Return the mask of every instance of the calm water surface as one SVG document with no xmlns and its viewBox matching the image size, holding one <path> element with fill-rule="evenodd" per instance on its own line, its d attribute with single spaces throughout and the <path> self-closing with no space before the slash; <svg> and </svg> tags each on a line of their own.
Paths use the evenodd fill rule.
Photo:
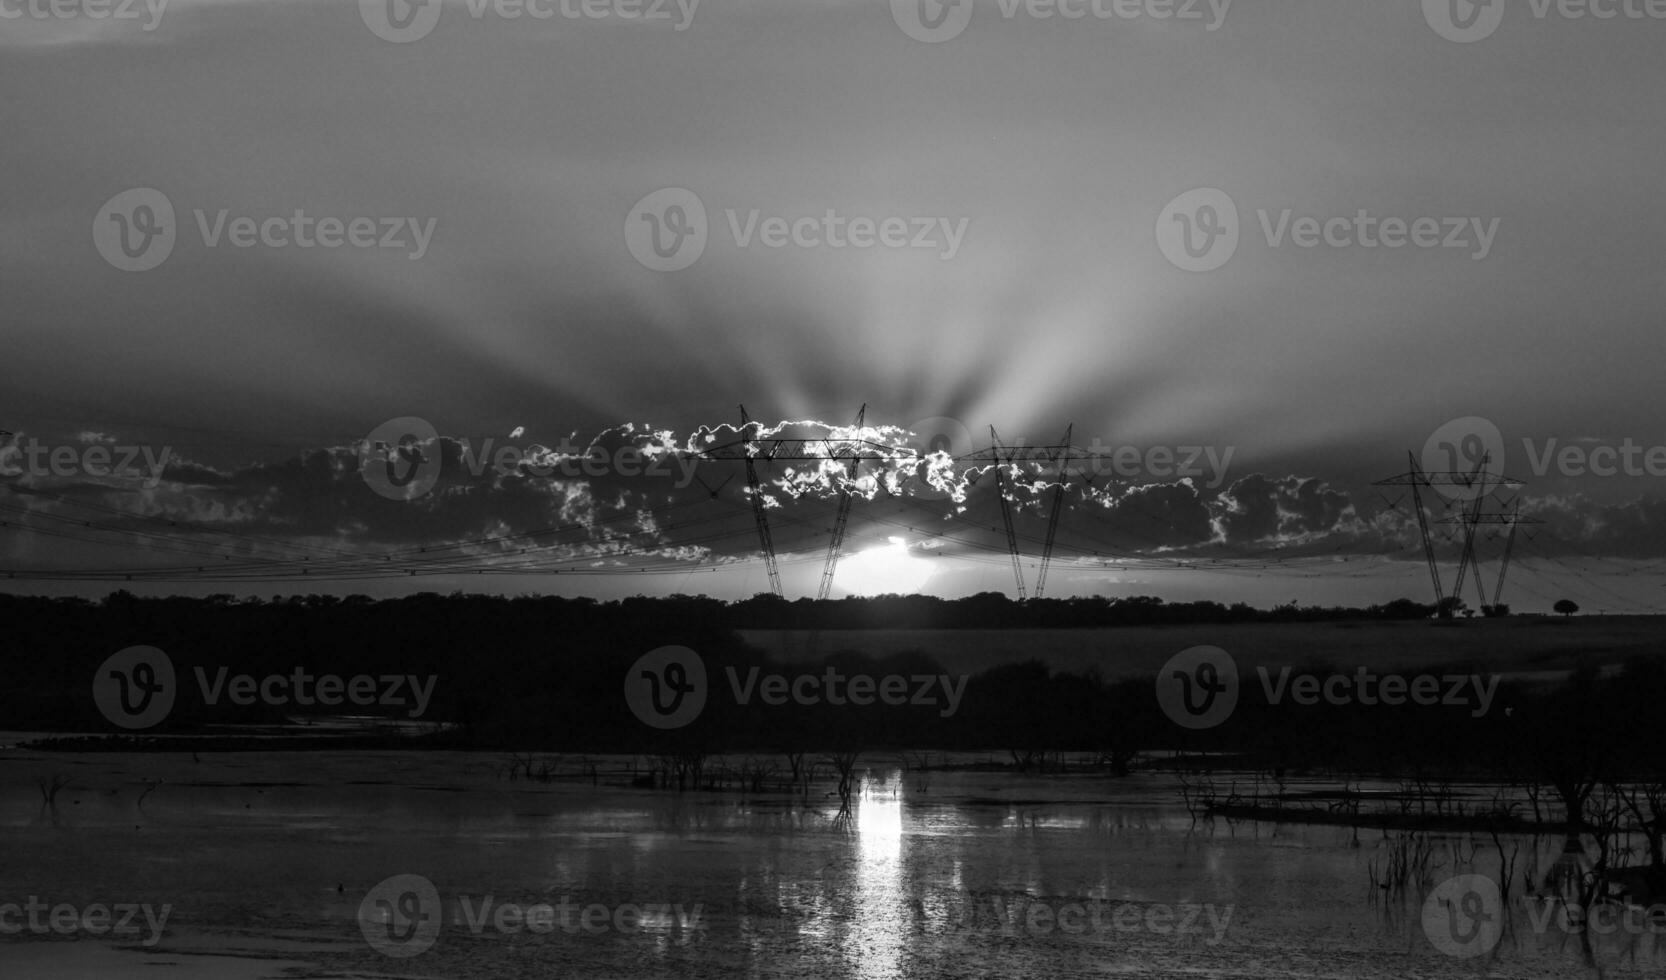
<svg viewBox="0 0 1666 980">
<path fill-rule="evenodd" d="M 0 750 L 0 902 L 171 905 L 160 941 L 145 947 L 148 934 L 101 938 L 30 934 L 0 936 L 0 974 L 6 977 L 243 980 L 283 977 L 611 978 L 727 977 L 879 979 L 948 977 L 1332 977 L 1563 976 L 1584 974 L 1577 943 L 1553 927 L 1537 935 L 1522 914 L 1496 956 L 1459 961 L 1433 948 L 1422 932 L 1418 898 L 1374 902 L 1366 868 L 1385 848 L 1381 831 L 1217 821 L 1193 825 L 1169 776 L 1038 778 L 979 772 L 907 772 L 895 756 L 870 757 L 850 816 L 819 785 L 808 801 L 782 794 L 683 793 L 574 781 L 508 782 L 493 755 L 381 753 L 179 755 L 53 754 Z M 392 957 L 365 939 L 360 906 L 381 881 L 412 874 L 432 882 L 441 911 L 431 947 L 416 956 Z M 1666 975 L 1647 938 L 1604 946 L 1612 975 Z M 1489 841 L 1468 865 L 1469 848 L 1458 838 L 1436 840 L 1438 875 L 1497 870 Z M 547 906 L 566 919 L 540 931 L 491 923 L 500 908 Z M 74 777 L 49 810 L 35 782 L 56 773 Z"/>
</svg>

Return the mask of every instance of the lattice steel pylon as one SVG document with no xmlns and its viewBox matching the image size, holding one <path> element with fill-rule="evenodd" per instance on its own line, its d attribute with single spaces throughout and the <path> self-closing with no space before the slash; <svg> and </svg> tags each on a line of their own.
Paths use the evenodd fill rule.
<svg viewBox="0 0 1666 980">
<path fill-rule="evenodd" d="M 843 463 L 846 471 L 838 489 L 839 502 L 816 597 L 827 598 L 842 550 L 856 494 L 852 490 L 863 463 L 913 466 L 927 456 L 913 447 L 876 442 L 865 437 L 865 404 L 857 416 L 854 435 L 847 437 L 765 437 L 741 406 L 741 438 L 700 450 L 686 449 L 683 455 L 700 461 L 740 461 L 746 464 L 749 496 L 773 592 L 783 595 L 775 551 L 757 467 L 761 463 L 811 463 L 824 467 L 830 461 Z M 1042 596 L 1068 488 L 1067 469 L 1072 462 L 1087 463 L 1101 458 L 1097 453 L 1072 446 L 1073 426 L 1068 429 L 1063 444 L 1051 446 L 1004 445 L 991 425 L 992 446 L 952 458 L 961 467 L 992 465 L 996 472 L 997 492 L 1018 598 L 1028 599 L 1013 507 L 1016 489 L 1011 473 L 1021 462 L 1058 468 L 1059 484 L 1055 487 L 1034 595 Z M 884 479 L 879 488 L 887 490 Z"/>
<path fill-rule="evenodd" d="M 1474 556 L 1474 534 L 1477 523 L 1491 523 L 1481 519 L 1481 501 L 1497 489 L 1522 487 L 1523 481 L 1486 469 L 1490 458 L 1484 454 L 1472 471 L 1425 471 L 1419 465 L 1415 453 L 1408 451 L 1410 470 L 1406 473 L 1375 482 L 1373 486 L 1407 486 L 1411 490 L 1425 556 L 1435 593 L 1437 610 L 1444 606 L 1446 598 L 1440 577 L 1434 543 L 1421 491 L 1427 489 L 1461 498 L 1464 505 L 1458 516 L 1441 520 L 1442 524 L 1457 524 L 1463 528 L 1464 541 L 1458 576 L 1451 598 L 1458 598 L 1469 568 L 1475 568 L 1478 594 L 1482 605 L 1486 605 L 1484 589 L 1480 582 L 1479 567 Z"/>
<path fill-rule="evenodd" d="M 1540 525 L 1545 522 L 1538 519 L 1520 516 L 1520 502 L 1515 502 L 1510 513 L 1467 513 L 1446 518 L 1439 522 L 1443 524 L 1465 524 L 1472 541 L 1475 529 L 1481 525 L 1494 525 L 1507 527 L 1505 544 L 1492 597 L 1492 606 L 1500 605 L 1504 584 L 1513 556 L 1513 547 L 1518 527 Z M 1466 550 L 1476 576 L 1478 596 L 1484 610 L 1487 604 L 1485 592 L 1480 583 L 1480 566 L 1471 544 Z"/>
<path fill-rule="evenodd" d="M 838 506 L 829 547 L 817 595 L 818 601 L 829 598 L 847 526 L 854 495 L 851 486 L 857 478 L 862 458 L 857 450 L 848 446 L 843 446 L 835 450 L 835 457 L 845 460 L 847 467 L 846 481 L 840 484 Z M 856 418 L 854 427 L 859 433 L 864 425 L 866 407 L 864 403 Z"/>
<path fill-rule="evenodd" d="M 759 462 L 813 463 L 822 465 L 831 460 L 845 461 L 852 479 L 862 462 L 910 463 L 919 460 L 922 454 L 909 447 L 884 444 L 860 437 L 866 409 L 865 404 L 857 419 L 858 434 L 856 438 L 764 438 L 761 426 L 753 432 L 754 423 L 742 405 L 740 439 L 697 451 L 688 449 L 683 455 L 699 461 L 740 461 L 745 464 L 753 512 L 772 590 L 777 595 L 784 595 L 778 568 L 778 560 L 763 498 L 762 487 L 757 468 Z M 841 547 L 852 501 L 851 496 L 841 492 L 841 516 L 836 523 L 836 537 L 830 557 Z M 824 568 L 824 582 L 829 580 L 828 569 Z"/>
<path fill-rule="evenodd" d="M 1003 449 L 997 431 L 991 426 L 992 451 L 996 457 L 997 494 L 1009 552 L 1016 583 L 1017 595 L 1020 600 L 1027 599 L 1027 593 L 1021 563 L 1021 556 L 1017 540 L 1011 504 L 1008 494 L 1008 477 L 1006 471 L 1016 453 L 1003 457 Z"/>
<path fill-rule="evenodd" d="M 1488 493 L 1484 480 L 1490 455 L 1483 453 L 1470 475 L 1468 491 L 1472 496 L 1460 511 L 1463 539 L 1463 545 L 1458 573 L 1454 585 L 1454 596 L 1461 597 L 1467 571 L 1473 569 L 1479 606 L 1486 606 L 1486 596 L 1480 568 L 1474 549 L 1475 535 L 1483 501 Z"/>
<path fill-rule="evenodd" d="M 757 530 L 771 589 L 776 595 L 784 597 L 775 549 L 765 509 L 760 482 L 757 471 L 755 454 L 748 452 L 744 456 L 748 485 Z M 741 430 L 743 437 L 752 425 L 743 404 L 740 408 L 742 425 Z"/>
<path fill-rule="evenodd" d="M 1073 435 L 1073 424 L 1067 428 L 1062 445 L 1056 458 L 1058 473 L 1058 482 L 1054 490 L 1041 560 L 1036 582 L 1035 595 L 1037 599 L 1043 598 L 1060 516 L 1064 505 L 1064 498 L 1069 480 L 1067 469 L 1069 464 L 1071 440 Z"/>
<path fill-rule="evenodd" d="M 1512 509 L 1511 517 L 1494 596 L 1494 607 L 1500 605 L 1504 582 L 1510 565 L 1517 528 L 1524 522 L 1520 515 L 1520 505 L 1518 501 Z M 1540 521 L 1529 519 L 1526 523 L 1543 523 Z"/>
</svg>

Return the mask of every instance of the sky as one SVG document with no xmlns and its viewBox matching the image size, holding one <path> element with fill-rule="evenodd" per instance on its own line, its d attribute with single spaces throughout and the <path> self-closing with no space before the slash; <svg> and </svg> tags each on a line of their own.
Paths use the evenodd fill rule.
<svg viewBox="0 0 1666 980">
<path fill-rule="evenodd" d="M 1483 510 L 1521 516 L 1505 603 L 1540 611 L 1565 595 L 1592 609 L 1653 611 L 1666 584 L 1666 428 L 1657 409 L 1662 293 L 1665 11 L 1644 1 L 1224 0 L 800 0 L 471 0 L 0 2 L 0 337 L 0 567 L 6 588 L 99 595 L 116 586 L 175 591 L 482 589 L 609 595 L 682 591 L 734 596 L 768 589 L 743 468 L 736 460 L 701 462 L 695 479 L 621 474 L 620 449 L 672 461 L 745 437 L 827 437 L 925 449 L 941 433 L 956 456 L 1001 445 L 1074 446 L 1047 594 L 1144 594 L 1266 603 L 1432 600 L 1409 488 L 1371 485 L 1411 469 L 1499 473 Z M 926 479 L 874 461 L 859 466 L 845 554 L 905 546 L 852 567 L 833 594 L 877 589 L 909 558 L 930 562 L 926 592 L 1015 591 L 994 471 L 985 458 Z M 816 593 L 840 485 L 814 464 L 759 469 L 789 596 Z M 398 419 L 419 419 L 436 485 L 392 500 L 363 477 L 367 441 Z M 1034 592 L 1058 468 L 1026 463 L 1008 471 L 1026 589 Z M 469 468 L 485 440 L 544 461 L 606 449 L 600 475 Z M 1509 525 L 1487 523 L 1477 545 L 1490 591 Z M 1450 591 L 1461 535 L 1437 524 L 1437 559 Z M 1424 486 L 1437 520 L 1466 503 L 1451 487 Z M 305 562 L 333 562 L 343 579 L 305 579 Z"/>
</svg>

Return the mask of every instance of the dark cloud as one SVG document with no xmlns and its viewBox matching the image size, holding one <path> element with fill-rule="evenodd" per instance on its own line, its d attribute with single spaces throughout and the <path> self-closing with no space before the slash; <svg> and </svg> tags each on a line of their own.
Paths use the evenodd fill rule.
<svg viewBox="0 0 1666 980">
<path fill-rule="evenodd" d="M 26 523 L 77 543 L 35 560 L 37 567 L 174 567 L 208 558 L 220 570 L 368 576 L 711 566 L 755 560 L 759 550 L 743 462 L 751 440 L 781 438 L 786 450 L 819 457 L 813 461 L 755 460 L 775 542 L 782 554 L 821 555 L 842 488 L 855 495 L 847 554 L 899 533 L 937 555 L 1004 561 L 1006 536 L 999 489 L 1003 482 L 1019 548 L 1033 559 L 1044 547 L 1054 499 L 1063 500 L 1054 553 L 1059 562 L 1245 563 L 1365 556 L 1420 562 L 1421 541 L 1408 499 L 1389 500 L 1362 489 L 1356 497 L 1309 476 L 1254 473 L 1214 493 L 1191 478 L 1165 482 L 1106 482 L 1072 469 L 1062 491 L 1048 452 L 1035 452 L 1001 466 L 938 459 L 936 484 L 921 481 L 917 461 L 864 461 L 850 482 L 846 463 L 826 453 L 905 443 L 907 431 L 884 423 L 862 429 L 804 420 L 739 427 L 724 424 L 682 432 L 638 422 L 585 436 L 466 439 L 443 434 L 417 449 L 439 467 L 433 489 L 410 500 L 390 499 L 375 492 L 360 470 L 362 445 L 339 445 L 233 468 L 219 468 L 175 456 L 157 485 L 147 490 L 84 477 L 15 477 L 0 502 L 28 515 Z M 1610 505 L 1578 496 L 1522 498 L 1522 515 L 1543 523 L 1520 531 L 1517 556 L 1666 558 L 1666 502 L 1651 497 Z M 1435 495 L 1429 499 L 1440 560 L 1454 560 L 1463 544 L 1457 526 L 1439 522 L 1462 508 Z M 1480 546 L 1490 562 L 1501 550 L 1502 527 L 1488 525 Z M 724 448 L 723 458 L 694 460 L 690 453 Z M 1488 504 L 1498 513 L 1515 500 Z"/>
<path fill-rule="evenodd" d="M 1220 540 L 1229 545 L 1262 543 L 1285 544 L 1305 541 L 1317 536 L 1340 531 L 1353 516 L 1353 506 L 1347 494 L 1330 488 L 1317 479 L 1288 476 L 1275 480 L 1262 474 L 1253 474 L 1238 481 L 1221 494 L 1217 509 Z"/>
</svg>

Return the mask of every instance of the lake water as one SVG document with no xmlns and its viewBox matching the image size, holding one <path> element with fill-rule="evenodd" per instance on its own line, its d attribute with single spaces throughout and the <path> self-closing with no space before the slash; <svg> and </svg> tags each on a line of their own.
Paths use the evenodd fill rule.
<svg viewBox="0 0 1666 980">
<path fill-rule="evenodd" d="M 0 752 L 0 926 L 27 918 L 6 903 L 74 906 L 72 928 L 20 928 L 0 937 L 0 976 L 45 980 L 141 977 L 151 980 L 256 980 L 281 977 L 591 978 L 722 977 L 877 980 L 971 977 L 1556 977 L 1585 974 L 1577 941 L 1552 925 L 1536 934 L 1521 907 L 1495 953 L 1465 960 L 1433 946 L 1422 924 L 1419 896 L 1374 902 L 1367 868 L 1387 848 L 1382 831 L 1248 822 L 1193 824 L 1169 775 L 1032 777 L 987 772 L 906 770 L 899 756 L 864 757 L 851 814 L 842 818 L 825 769 L 812 794 L 677 793 L 574 779 L 543 783 L 505 779 L 502 755 L 371 753 L 148 755 Z M 1625 931 L 1599 946 L 1611 975 L 1662 975 L 1666 961 Z M 138 911 L 126 933 L 93 937 L 79 925 L 91 906 L 169 908 L 159 934 Z M 1436 877 L 1497 870 L 1488 841 L 1470 865 L 1464 838 L 1434 840 Z M 35 783 L 56 774 L 73 779 L 49 809 Z M 395 876 L 432 884 L 434 905 L 417 891 L 377 886 Z M 1546 867 L 1561 842 L 1540 842 Z M 605 772 L 631 760 L 598 759 Z"/>
</svg>

